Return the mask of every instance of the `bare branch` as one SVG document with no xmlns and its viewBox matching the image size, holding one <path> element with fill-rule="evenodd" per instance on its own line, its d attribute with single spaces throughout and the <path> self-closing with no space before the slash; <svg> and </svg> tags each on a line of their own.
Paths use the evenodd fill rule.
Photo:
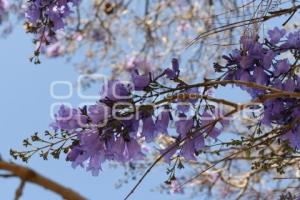
<svg viewBox="0 0 300 200">
<path fill-rule="evenodd" d="M 3 170 L 9 171 L 14 175 L 19 177 L 22 181 L 19 187 L 16 192 L 16 196 L 15 199 L 18 199 L 22 192 L 25 182 L 29 182 L 43 187 L 56 193 L 63 197 L 64 199 L 71 200 L 86 200 L 86 199 L 76 192 L 57 183 L 41 175 L 29 168 L 12 163 L 4 162 L 6 161 L 1 161 L 0 164 L 0 169 Z"/>
</svg>

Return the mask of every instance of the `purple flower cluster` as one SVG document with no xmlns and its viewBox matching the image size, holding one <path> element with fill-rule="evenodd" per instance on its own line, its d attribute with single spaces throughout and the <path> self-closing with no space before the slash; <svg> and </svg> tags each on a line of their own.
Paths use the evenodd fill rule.
<svg viewBox="0 0 300 200">
<path fill-rule="evenodd" d="M 259 42 L 259 38 L 255 38 L 243 36 L 241 39 L 241 48 L 235 50 L 228 56 L 223 56 L 227 63 L 225 66 L 215 65 L 216 71 L 225 73 L 224 80 L 239 80 L 247 82 L 254 82 L 258 84 L 268 86 L 286 91 L 295 92 L 300 92 L 300 78 L 297 74 L 297 63 L 300 53 L 300 31 L 297 31 L 287 34 L 285 30 L 277 28 L 268 31 L 269 38 L 263 42 Z M 278 99 L 267 100 L 264 104 L 264 115 L 262 121 L 266 126 L 281 125 L 285 125 L 291 122 L 300 116 L 300 107 L 296 99 L 284 98 L 276 98 Z M 300 148 L 300 125 L 295 127 L 282 137 L 282 139 L 290 141 L 292 147 Z M 247 91 L 254 99 L 267 92 L 261 90 L 243 86 L 240 87 Z M 289 60 L 287 57 L 294 58 Z M 283 54 L 285 58 L 281 58 Z M 297 61 L 289 61 L 293 59 Z"/>
<path fill-rule="evenodd" d="M 207 109 L 208 105 L 204 103 L 204 109 L 198 96 L 205 94 L 205 90 L 200 92 L 198 87 L 188 88 L 184 90 L 180 89 L 172 91 L 173 97 L 156 105 L 158 96 L 163 100 L 169 98 L 155 95 L 167 88 L 157 81 L 161 79 L 172 82 L 178 89 L 186 85 L 180 78 L 180 72 L 178 60 L 173 58 L 171 67 L 164 70 L 161 74 L 154 76 L 149 67 L 145 70 L 142 62 L 133 62 L 129 70 L 131 74 L 131 82 L 116 80 L 111 80 L 103 87 L 99 101 L 94 105 L 87 106 L 81 109 L 72 109 L 62 106 L 58 112 L 55 122 L 51 126 L 56 130 L 62 130 L 76 138 L 67 157 L 72 162 L 74 167 L 88 163 L 87 170 L 91 170 L 93 175 L 97 175 L 103 162 L 110 160 L 125 162 L 141 159 L 144 155 L 141 146 L 142 142 L 151 143 L 161 134 L 165 134 L 175 139 L 174 143 L 161 150 L 167 163 L 178 157 L 182 157 L 186 160 L 196 160 L 196 156 L 205 145 L 206 136 L 216 139 L 228 124 L 228 119 L 220 119 L 223 110 Z M 269 38 L 262 42 L 258 38 L 242 37 L 240 49 L 233 50 L 229 56 L 224 56 L 227 65 L 215 64 L 216 72 L 222 72 L 223 80 L 240 80 L 246 82 L 254 82 L 260 85 L 268 86 L 286 91 L 300 92 L 300 79 L 297 73 L 297 62 L 290 63 L 289 56 L 298 60 L 300 54 L 299 31 L 287 34 L 284 30 L 276 28 L 269 31 Z M 289 124 L 300 115 L 300 106 L 295 99 L 281 97 L 264 101 L 264 114 L 261 118 L 262 124 L 269 126 L 277 126 Z M 300 148 L 300 125 L 296 125 L 280 138 L 289 141 L 292 147 Z M 239 86 L 250 94 L 255 99 L 267 93 L 267 91 L 251 87 Z M 175 124 L 175 131 L 170 130 L 170 124 Z"/>
<path fill-rule="evenodd" d="M 178 141 L 186 141 L 178 148 L 172 149 L 165 157 L 165 162 L 170 162 L 172 156 L 175 154 L 185 158 L 187 160 L 195 160 L 197 152 L 204 147 L 204 133 L 215 139 L 220 134 L 222 125 L 218 128 L 209 125 L 213 120 L 213 116 L 207 112 L 202 113 L 203 118 L 200 120 L 188 114 L 192 107 L 196 105 L 199 99 L 173 100 L 168 103 L 160 105 L 156 107 L 155 104 L 145 104 L 145 102 L 139 104 L 134 94 L 143 92 L 147 94 L 152 90 L 157 78 L 153 77 L 153 73 L 149 72 L 144 74 L 140 73 L 138 68 L 133 68 L 131 71 L 132 82 L 128 82 L 113 80 L 109 81 L 103 88 L 101 92 L 101 98 L 96 104 L 87 106 L 81 109 L 72 109 L 65 106 L 61 106 L 56 116 L 55 122 L 51 124 L 55 131 L 62 130 L 75 137 L 77 141 L 73 145 L 67 157 L 68 160 L 72 161 L 74 167 L 88 163 L 87 170 L 91 170 L 93 175 L 97 175 L 102 163 L 108 160 L 113 160 L 119 162 L 126 162 L 143 158 L 144 154 L 141 146 L 142 142 L 151 143 L 161 134 L 170 134 L 169 128 L 172 121 L 175 123 L 176 131 L 172 136 L 177 138 Z M 179 76 L 179 65 L 177 60 L 173 58 L 172 67 L 165 70 L 158 76 L 172 81 Z M 200 93 L 197 88 L 187 90 L 186 95 L 191 95 Z M 199 130 L 199 125 L 207 126 L 204 130 Z M 181 91 L 178 96 L 183 94 Z M 177 107 L 178 111 L 174 112 Z"/>
<path fill-rule="evenodd" d="M 30 27 L 31 27 L 30 31 L 38 33 L 40 41 L 44 43 L 49 43 L 53 42 L 56 38 L 55 37 L 55 32 L 60 29 L 63 29 L 65 24 L 64 19 L 69 16 L 72 12 L 70 6 L 75 4 L 75 6 L 79 4 L 80 0 L 29 0 L 28 2 L 27 0 L 25 15 L 27 22 L 31 24 Z"/>
</svg>

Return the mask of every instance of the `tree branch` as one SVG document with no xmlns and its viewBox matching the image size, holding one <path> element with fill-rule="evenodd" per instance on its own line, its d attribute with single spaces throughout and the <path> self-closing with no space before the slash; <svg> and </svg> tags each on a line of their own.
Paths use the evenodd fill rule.
<svg viewBox="0 0 300 200">
<path fill-rule="evenodd" d="M 44 187 L 44 188 L 56 193 L 63 197 L 64 199 L 71 200 L 86 200 L 86 199 L 76 192 L 57 183 L 41 175 L 29 168 L 12 163 L 9 163 L 4 161 L 0 161 L 0 169 L 3 170 L 9 171 L 14 175 L 19 177 L 22 181 L 23 183 L 28 182 Z"/>
</svg>

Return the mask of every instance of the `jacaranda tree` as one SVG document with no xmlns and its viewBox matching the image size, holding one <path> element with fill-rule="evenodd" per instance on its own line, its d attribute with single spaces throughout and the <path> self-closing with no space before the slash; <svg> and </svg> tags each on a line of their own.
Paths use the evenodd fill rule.
<svg viewBox="0 0 300 200">
<path fill-rule="evenodd" d="M 134 193 L 157 165 L 164 165 L 167 174 L 164 183 L 158 183 L 157 191 L 171 193 L 189 193 L 194 196 L 216 199 L 300 199 L 299 187 L 300 171 L 300 102 L 300 58 L 299 1 L 265 0 L 242 1 L 226 0 L 181 1 L 177 0 L 156 1 L 112 0 L 32 0 L 12 2 L 0 0 L 0 20 L 4 36 L 13 31 L 13 23 L 22 22 L 29 37 L 33 37 L 33 53 L 29 60 L 37 65 L 51 58 L 62 57 L 73 63 L 79 74 L 85 77 L 80 84 L 89 87 L 99 80 L 94 75 L 104 74 L 108 78 L 101 84 L 98 100 L 93 104 L 80 107 L 60 106 L 53 121 L 44 133 L 35 133 L 24 139 L 23 144 L 26 149 L 11 149 L 10 153 L 13 158 L 28 162 L 33 155 L 38 155 L 46 161 L 50 155 L 56 159 L 66 159 L 73 168 L 83 167 L 94 176 L 104 172 L 100 166 L 107 164 L 125 167 L 127 176 L 120 177 L 120 186 L 128 179 L 134 178 L 136 182 L 131 191 L 124 195 L 124 199 L 134 198 Z M 80 195 L 57 184 L 52 190 L 62 195 L 66 199 L 85 199 Z M 47 187 L 47 183 L 25 178 L 10 168 L 22 166 L 9 165 L 3 161 L 2 169 L 11 171 L 22 179 L 21 185 L 17 191 L 22 191 L 22 183 L 27 180 Z M 231 98 L 238 93 L 247 93 L 248 99 Z M 60 193 L 54 188 L 63 188 Z"/>
</svg>

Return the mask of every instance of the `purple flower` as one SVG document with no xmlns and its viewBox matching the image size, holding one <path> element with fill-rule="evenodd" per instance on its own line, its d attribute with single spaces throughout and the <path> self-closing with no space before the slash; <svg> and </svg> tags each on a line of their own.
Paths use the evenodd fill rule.
<svg viewBox="0 0 300 200">
<path fill-rule="evenodd" d="M 271 67 L 273 59 L 275 58 L 276 54 L 273 50 L 268 50 L 266 54 L 264 55 L 263 60 L 263 65 L 265 69 L 269 69 Z"/>
<path fill-rule="evenodd" d="M 93 154 L 92 156 L 91 154 L 88 164 L 87 171 L 91 171 L 93 176 L 97 176 L 99 175 L 99 171 L 102 170 L 101 165 L 101 161 L 102 159 L 101 154 Z"/>
<path fill-rule="evenodd" d="M 254 38 L 247 36 L 242 36 L 240 40 L 241 46 L 242 44 L 242 49 L 247 51 L 254 47 L 255 42 Z"/>
<path fill-rule="evenodd" d="M 297 81 L 297 83 L 296 87 L 299 92 L 300 90 L 300 77 L 298 75 L 297 79 L 296 83 Z"/>
<path fill-rule="evenodd" d="M 168 134 L 168 129 L 167 131 L 169 124 L 170 118 L 170 114 L 171 114 L 169 110 L 165 109 L 163 109 L 160 114 L 157 118 L 155 125 L 156 125 L 157 131 L 161 132 L 162 133 Z"/>
<path fill-rule="evenodd" d="M 113 152 L 114 156 L 113 154 L 114 159 L 111 159 L 121 162 L 127 162 L 131 160 L 138 160 L 142 159 L 144 155 L 141 150 L 141 146 L 139 144 L 135 139 L 131 138 L 130 139 L 129 141 L 126 141 L 122 138 L 118 138 L 114 143 L 111 152 Z M 108 151 L 111 149 L 107 149 Z"/>
<path fill-rule="evenodd" d="M 255 78 L 256 79 L 254 79 L 256 83 L 263 85 L 264 85 L 268 82 L 269 78 L 269 77 L 261 67 L 255 67 L 254 72 L 253 71 Z"/>
<path fill-rule="evenodd" d="M 208 134 L 210 137 L 216 139 L 218 136 L 219 138 L 220 133 L 221 135 L 222 130 L 218 128 L 214 127 L 215 128 L 209 129 Z"/>
<path fill-rule="evenodd" d="M 194 142 L 190 140 L 187 140 L 183 145 L 181 150 L 180 155 L 185 158 L 185 160 L 189 161 L 190 160 L 196 160 L 195 153 L 195 149 Z"/>
<path fill-rule="evenodd" d="M 202 149 L 205 145 L 204 137 L 203 137 L 202 133 L 199 132 L 194 134 L 196 135 L 193 137 L 193 139 L 195 151 L 198 151 Z"/>
<path fill-rule="evenodd" d="M 135 90 L 140 91 L 145 89 L 150 83 L 150 74 L 140 75 L 139 76 L 138 70 L 133 70 L 131 74 L 132 80 L 134 87 Z"/>
<path fill-rule="evenodd" d="M 300 129 L 298 125 L 294 130 L 289 131 L 279 138 L 284 141 L 288 141 L 290 146 L 293 148 L 300 149 Z"/>
<path fill-rule="evenodd" d="M 276 77 L 277 76 L 283 73 L 289 72 L 287 71 L 290 69 L 290 65 L 288 61 L 288 59 L 283 59 L 285 60 L 280 60 L 277 64 L 275 70 L 276 68 L 275 73 Z"/>
<path fill-rule="evenodd" d="M 71 161 L 72 161 L 72 162 L 76 160 L 77 157 L 81 154 L 82 154 L 82 150 L 76 145 L 77 146 L 73 146 L 70 151 L 67 155 L 66 160 Z"/>
<path fill-rule="evenodd" d="M 272 122 L 275 121 L 273 122 L 280 120 L 284 120 L 281 116 L 281 114 L 284 109 L 284 107 L 281 101 L 279 100 L 269 100 L 264 103 L 264 116 L 262 120 L 263 123 L 268 126 L 271 126 Z"/>
<path fill-rule="evenodd" d="M 164 74 L 166 74 L 167 78 L 171 80 L 175 79 L 179 74 L 180 72 L 179 68 L 179 64 L 178 59 L 174 58 L 172 60 L 172 69 L 168 68 L 164 71 Z"/>
<path fill-rule="evenodd" d="M 166 148 L 162 150 L 160 150 L 160 154 L 164 154 L 163 158 L 166 163 L 170 164 L 171 162 L 172 157 L 176 152 L 177 151 L 176 144 L 174 143 L 170 145 Z"/>
<path fill-rule="evenodd" d="M 179 120 L 175 122 L 176 131 L 179 135 L 180 133 L 181 138 L 185 138 L 186 137 L 188 132 L 192 129 L 193 125 L 194 124 L 192 119 L 188 119 L 185 114 L 181 113 L 179 115 Z"/>
<path fill-rule="evenodd" d="M 289 78 L 290 79 L 287 79 L 284 85 L 284 90 L 289 91 L 294 91 L 296 87 L 295 82 L 293 79 Z"/>
<path fill-rule="evenodd" d="M 243 69 L 247 69 L 252 67 L 253 65 L 254 60 L 253 59 L 251 56 L 247 55 L 248 56 L 242 56 L 241 59 L 240 64 Z"/>
<path fill-rule="evenodd" d="M 88 109 L 88 115 L 89 117 L 92 121 L 92 123 L 97 124 L 101 122 L 101 123 L 106 121 L 111 115 L 111 108 L 106 105 L 103 103 L 99 103 L 95 105 L 91 105 Z"/>
<path fill-rule="evenodd" d="M 152 116 L 149 116 L 142 119 L 143 124 L 142 135 L 143 136 L 145 137 L 145 141 L 148 142 L 152 142 L 155 138 L 157 136 L 157 132 L 158 133 L 154 122 Z"/>
<path fill-rule="evenodd" d="M 137 135 L 139 130 L 140 120 L 133 117 L 134 118 L 128 119 L 126 119 L 122 121 L 122 124 L 124 124 L 129 133 L 130 137 L 135 138 L 137 138 Z"/>
<path fill-rule="evenodd" d="M 207 132 L 208 136 L 209 136 L 215 139 L 220 135 L 221 131 L 221 129 L 217 128 L 215 123 L 214 122 L 215 119 L 214 118 L 212 115 L 206 112 L 205 111 L 202 115 L 201 123 L 202 121 L 201 127 L 203 127 Z"/>
<path fill-rule="evenodd" d="M 295 31 L 297 32 L 289 33 L 289 35 L 287 36 L 287 40 L 282 46 L 282 47 L 287 48 L 300 48 L 300 31 Z"/>
<path fill-rule="evenodd" d="M 205 145 L 204 140 L 204 138 L 201 132 L 197 132 L 199 133 L 194 133 L 192 137 L 187 140 L 186 141 L 183 145 L 182 148 L 180 155 L 186 159 L 187 160 L 196 160 L 195 153 L 202 149 Z"/>
<path fill-rule="evenodd" d="M 286 32 L 285 29 L 280 29 L 277 27 L 276 26 L 273 30 L 269 30 L 268 33 L 270 39 L 270 43 L 274 44 L 274 45 L 280 42 L 281 38 L 285 35 Z"/>
<path fill-rule="evenodd" d="M 175 73 L 179 73 L 179 64 L 178 59 L 174 58 L 172 60 L 172 69 Z"/>
<path fill-rule="evenodd" d="M 64 130 L 68 130 L 70 131 L 75 129 L 84 127 L 86 125 L 87 121 L 87 116 L 82 115 L 80 110 L 70 108 L 63 105 L 62 105 L 59 110 L 57 114 L 55 116 L 56 121 L 49 126 L 53 127 L 55 130 L 60 129 Z"/>
<path fill-rule="evenodd" d="M 131 91 L 132 87 L 130 83 L 117 80 L 110 80 L 112 81 L 108 81 L 108 82 L 104 87 L 101 93 L 101 96 L 110 100 L 114 101 L 127 100 L 131 98 Z"/>
<path fill-rule="evenodd" d="M 33 25 L 38 30 L 34 33 L 38 33 L 38 37 L 42 35 L 43 36 L 40 42 L 46 43 L 45 37 L 48 38 L 55 38 L 55 31 L 56 31 L 65 27 L 64 19 L 70 15 L 71 13 L 70 5 L 77 6 L 80 1 L 78 0 L 59 0 L 55 1 L 37 0 L 26 1 L 25 16 L 26 20 Z M 51 43 L 51 41 L 46 41 Z"/>
<path fill-rule="evenodd" d="M 190 103 L 188 102 L 186 102 L 182 100 L 180 100 L 179 102 L 178 100 L 177 106 L 177 110 L 183 113 L 184 113 L 188 112 L 190 107 Z"/>
<path fill-rule="evenodd" d="M 261 44 L 257 42 L 256 43 L 255 42 L 253 46 L 249 51 L 249 55 L 250 55 L 252 59 L 263 59 L 264 55 L 264 50 L 262 44 Z"/>
<path fill-rule="evenodd" d="M 175 73 L 172 69 L 168 68 L 163 72 L 166 74 L 167 78 L 171 80 L 176 78 L 176 71 Z"/>
<path fill-rule="evenodd" d="M 126 142 L 126 151 L 125 155 L 127 156 L 129 162 L 129 160 L 139 160 L 143 158 L 144 156 L 144 154 L 142 153 L 140 144 L 135 140 L 134 139 L 130 139 L 130 141 Z"/>
<path fill-rule="evenodd" d="M 276 78 L 273 82 L 273 87 L 277 88 L 278 89 L 283 89 L 283 84 L 281 80 L 277 79 Z"/>
<path fill-rule="evenodd" d="M 112 137 L 113 138 L 108 139 L 105 144 L 105 155 L 106 159 L 111 160 L 113 160 L 119 162 L 126 162 L 127 160 L 128 159 L 124 157 L 125 147 L 125 140 L 121 137 L 116 138 Z"/>
<path fill-rule="evenodd" d="M 237 75 L 238 79 L 246 82 L 250 82 L 252 79 L 250 74 L 249 71 L 245 70 L 242 70 L 242 69 L 238 71 Z"/>
<path fill-rule="evenodd" d="M 32 23 L 36 23 L 38 20 L 40 16 L 40 11 L 39 7 L 35 4 L 32 4 L 28 5 L 25 13 L 25 17 L 28 21 Z"/>
<path fill-rule="evenodd" d="M 104 143 L 100 140 L 99 136 L 98 131 L 97 129 L 94 129 L 90 130 L 86 130 L 82 132 L 78 135 L 78 138 L 80 142 L 77 146 L 73 147 L 67 158 L 69 158 L 71 162 L 72 160 L 72 165 L 75 169 L 78 165 L 84 166 L 84 162 L 87 161 L 88 163 L 87 171 L 91 171 L 94 176 L 98 175 L 99 171 L 100 169 L 101 171 L 101 165 L 105 160 L 105 152 L 104 154 L 105 147 Z"/>
</svg>

